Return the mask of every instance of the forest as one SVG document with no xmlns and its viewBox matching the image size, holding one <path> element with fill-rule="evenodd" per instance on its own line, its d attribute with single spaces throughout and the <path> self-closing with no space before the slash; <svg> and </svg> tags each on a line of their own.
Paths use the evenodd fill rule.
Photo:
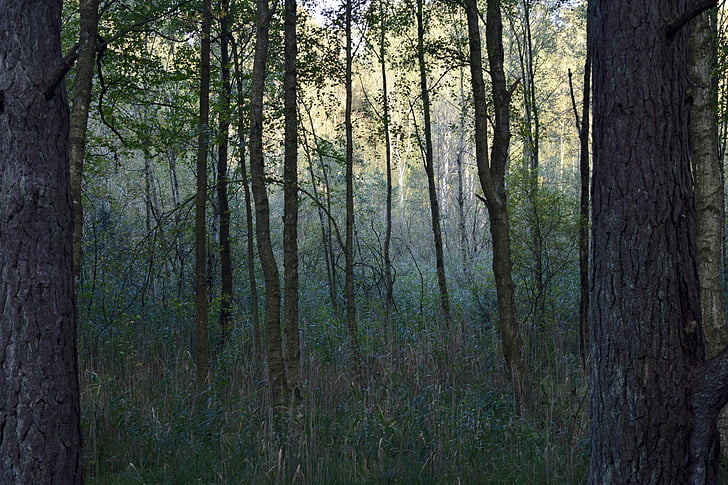
<svg viewBox="0 0 728 485">
<path fill-rule="evenodd" d="M 533 0 L 69 0 L 38 2 L 0 2 L 0 148 L 0 368 L 0 483 L 179 484 L 441 484 L 720 483 L 728 478 L 728 414 L 719 412 L 728 400 L 728 335 L 724 302 L 728 283 L 723 182 L 728 139 L 728 12 L 723 1 Z"/>
</svg>

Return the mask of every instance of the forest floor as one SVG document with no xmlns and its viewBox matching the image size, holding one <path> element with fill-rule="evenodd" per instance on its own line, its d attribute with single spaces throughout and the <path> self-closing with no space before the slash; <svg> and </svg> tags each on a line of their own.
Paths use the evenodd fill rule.
<svg viewBox="0 0 728 485">
<path fill-rule="evenodd" d="M 532 411 L 528 417 L 516 413 L 493 329 L 473 331 L 450 351 L 431 333 L 401 336 L 394 352 L 375 352 L 373 343 L 363 340 L 362 357 L 357 364 L 338 335 L 344 335 L 343 329 L 310 330 L 304 355 L 302 398 L 282 418 L 272 419 L 263 368 L 240 332 L 216 360 L 210 386 L 200 394 L 195 388 L 193 357 L 185 350 L 172 350 L 158 341 L 127 349 L 118 342 L 116 352 L 85 344 L 87 357 L 81 360 L 82 403 L 87 481 L 91 484 L 281 484 L 285 483 L 336 484 L 410 483 L 437 484 L 501 483 L 506 484 L 586 484 L 588 461 L 588 431 L 586 390 L 579 363 L 561 360 L 532 367 Z"/>
</svg>

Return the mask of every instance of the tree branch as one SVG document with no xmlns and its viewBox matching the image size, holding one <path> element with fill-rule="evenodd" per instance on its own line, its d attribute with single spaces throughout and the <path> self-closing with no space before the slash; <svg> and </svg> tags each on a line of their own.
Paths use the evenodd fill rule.
<svg viewBox="0 0 728 485">
<path fill-rule="evenodd" d="M 672 38 L 677 32 L 694 18 L 701 14 L 703 12 L 716 6 L 717 6 L 717 0 L 703 0 L 694 4 L 691 8 L 675 19 L 667 26 L 667 32 L 668 38 Z"/>
</svg>

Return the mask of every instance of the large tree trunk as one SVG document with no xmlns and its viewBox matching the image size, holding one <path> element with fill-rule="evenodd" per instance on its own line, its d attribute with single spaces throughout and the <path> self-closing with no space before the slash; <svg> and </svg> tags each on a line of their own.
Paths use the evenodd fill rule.
<svg viewBox="0 0 728 485">
<path fill-rule="evenodd" d="M 278 269 L 270 236 L 269 203 L 266 190 L 263 145 L 263 103 L 269 40 L 269 27 L 271 16 L 267 0 L 257 0 L 256 40 L 250 101 L 250 157 L 252 190 L 255 203 L 257 244 L 265 283 L 265 344 L 272 401 L 274 406 L 281 405 L 288 393 L 282 347 L 281 322 L 281 294 Z"/>
<path fill-rule="evenodd" d="M 297 53 L 296 22 L 297 12 L 296 0 L 285 0 L 284 37 L 285 41 L 284 58 L 284 106 L 285 128 L 284 181 L 284 317 L 286 333 L 286 351 L 289 388 L 299 393 L 300 344 L 299 325 L 298 227 L 298 135 L 296 59 Z"/>
<path fill-rule="evenodd" d="M 210 78 L 210 46 L 211 12 L 210 0 L 203 0 L 203 14 L 201 34 L 200 80 L 199 107 L 199 132 L 196 168 L 197 172 L 197 179 L 195 203 L 195 343 L 196 376 L 198 388 L 202 389 L 207 379 L 209 370 L 209 354 L 207 322 L 208 288 L 206 262 L 206 218 L 207 188 L 207 152 L 209 144 L 209 100 Z"/>
<path fill-rule="evenodd" d="M 220 7 L 221 15 L 219 19 L 220 27 L 220 55 L 222 90 L 220 98 L 220 119 L 218 124 L 220 140 L 218 148 L 217 175 L 217 194 L 219 213 L 219 241 L 221 284 L 219 323 L 221 333 L 219 347 L 220 352 L 227 343 L 230 332 L 232 320 L 233 278 L 230 233 L 230 213 L 228 197 L 228 133 L 230 125 L 230 104 L 231 92 L 229 44 L 230 35 L 229 26 L 229 0 L 220 0 Z"/>
<path fill-rule="evenodd" d="M 519 325 L 515 317 L 514 288 L 512 277 L 512 259 L 505 179 L 510 139 L 510 100 L 511 94 L 507 88 L 503 66 L 502 23 L 499 0 L 488 1 L 486 19 L 486 39 L 495 110 L 495 124 L 490 159 L 488 155 L 487 136 L 488 117 L 482 63 L 477 0 L 467 0 L 466 5 L 469 37 L 471 78 L 474 92 L 476 157 L 479 177 L 490 219 L 490 225 L 493 242 L 493 266 L 496 288 L 499 319 L 498 327 L 502 342 L 502 348 L 514 392 L 517 408 L 521 411 L 528 409 L 527 382 L 527 372 L 522 353 L 522 339 Z"/>
<path fill-rule="evenodd" d="M 717 443 L 716 414 L 727 400 L 728 353 L 704 365 L 695 235 L 695 212 L 688 129 L 689 108 L 687 66 L 687 32 L 675 20 L 687 18 L 693 2 L 669 0 L 639 2 L 609 0 L 594 2 L 590 12 L 593 32 L 594 105 L 592 238 L 593 242 L 592 333 L 591 471 L 589 483 L 716 483 Z"/>
<path fill-rule="evenodd" d="M 80 0 L 79 4 L 80 20 L 80 34 L 74 86 L 74 95 L 70 118 L 69 151 L 71 182 L 71 194 L 73 210 L 74 227 L 73 248 L 73 265 L 74 285 L 77 294 L 80 283 L 82 252 L 82 238 L 83 216 L 82 190 L 83 168 L 84 161 L 89 107 L 91 102 L 92 82 L 94 71 L 94 62 L 96 58 L 97 42 L 98 12 L 99 0 Z"/>
<path fill-rule="evenodd" d="M 450 305 L 446 277 L 439 205 L 437 193 L 437 187 L 434 170 L 434 154 L 432 137 L 429 90 L 427 82 L 427 76 L 425 60 L 424 37 L 423 0 L 417 0 L 416 12 L 418 36 L 417 41 L 417 52 L 419 68 L 419 77 L 423 108 L 425 144 L 424 151 L 431 215 L 431 220 L 435 246 L 437 279 L 443 320 L 447 329 L 450 324 Z"/>
<path fill-rule="evenodd" d="M 68 158 L 69 115 L 64 85 L 56 86 L 44 96 L 44 91 L 61 67 L 60 36 L 61 2 L 3 2 L 0 6 L 0 43 L 3 47 L 0 64 L 0 226 L 0 401 L 0 482 L 10 484 L 79 484 L 83 482 L 76 328 L 72 263 L 73 228 Z"/>
</svg>

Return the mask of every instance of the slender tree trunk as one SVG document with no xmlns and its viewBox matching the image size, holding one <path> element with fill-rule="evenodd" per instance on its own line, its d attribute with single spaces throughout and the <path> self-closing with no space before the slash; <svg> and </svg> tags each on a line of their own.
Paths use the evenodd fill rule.
<svg viewBox="0 0 728 485">
<path fill-rule="evenodd" d="M 519 49 L 524 97 L 524 129 L 523 136 L 525 169 L 528 174 L 528 199 L 530 204 L 528 222 L 528 229 L 531 239 L 531 257 L 533 261 L 534 298 L 533 307 L 533 323 L 536 328 L 543 328 L 543 320 L 545 312 L 545 295 L 543 269 L 543 241 L 541 232 L 539 198 L 539 142 L 540 128 L 537 103 L 533 49 L 533 42 L 531 32 L 531 20 L 532 0 L 522 0 L 523 18 L 522 45 Z"/>
<path fill-rule="evenodd" d="M 229 45 L 230 32 L 229 27 L 229 0 L 220 0 L 220 55 L 222 88 L 219 127 L 220 142 L 218 148 L 217 175 L 217 194 L 219 213 L 219 243 L 221 278 L 221 292 L 219 322 L 221 334 L 218 350 L 222 351 L 229 338 L 232 320 L 233 278 L 230 235 L 230 213 L 228 197 L 228 135 L 230 124 L 230 105 L 231 91 Z"/>
<path fill-rule="evenodd" d="M 481 56 L 481 46 L 477 0 L 467 0 L 466 5 L 470 51 L 471 80 L 473 85 L 475 112 L 476 156 L 479 177 L 490 219 L 490 226 L 493 243 L 493 266 L 496 288 L 499 319 L 498 327 L 502 342 L 503 353 L 513 387 L 518 411 L 528 410 L 527 381 L 527 369 L 522 353 L 522 339 L 519 325 L 515 317 L 514 288 L 512 277 L 512 260 L 505 180 L 510 138 L 510 93 L 506 86 L 505 75 L 503 68 L 502 21 L 499 0 L 488 1 L 486 19 L 486 39 L 495 110 L 495 124 L 490 159 L 488 155 L 487 136 L 488 119 Z"/>
<path fill-rule="evenodd" d="M 206 260 L 206 219 L 205 215 L 207 199 L 207 152 L 209 144 L 209 100 L 210 78 L 210 46 L 211 12 L 210 0 L 203 0 L 203 14 L 201 34 L 200 79 L 199 109 L 200 113 L 198 147 L 196 168 L 197 172 L 197 183 L 195 201 L 195 321 L 196 325 L 195 336 L 195 359 L 197 367 L 197 384 L 199 389 L 203 388 L 207 380 L 209 369 L 209 353 L 207 327 L 208 290 Z"/>
<path fill-rule="evenodd" d="M 284 37 L 285 44 L 284 55 L 284 107 L 285 129 L 284 178 L 284 315 L 286 334 L 286 349 L 288 380 L 289 387 L 299 394 L 300 343 L 299 324 L 299 287 L 298 264 L 298 127 L 297 100 L 297 74 L 296 70 L 297 42 L 296 27 L 297 9 L 296 0 L 285 0 Z"/>
<path fill-rule="evenodd" d="M 436 257 L 436 265 L 442 315 L 446 328 L 449 328 L 451 319 L 449 298 L 446 278 L 440 214 L 434 168 L 434 152 L 432 142 L 429 90 L 427 83 L 427 78 L 424 49 L 424 35 L 423 0 L 417 0 L 417 9 L 416 13 L 418 33 L 417 50 L 423 110 L 425 143 L 424 151 L 425 159 L 425 169 L 427 174 L 432 226 Z"/>
<path fill-rule="evenodd" d="M 352 0 L 346 0 L 345 11 L 345 54 L 346 58 L 345 81 L 346 98 L 345 105 L 346 169 L 345 177 L 346 181 L 346 213 L 345 236 L 345 288 L 347 325 L 350 336 L 350 345 L 355 352 L 359 351 L 358 332 L 354 286 L 354 213 L 353 186 L 353 161 L 352 90 Z"/>
<path fill-rule="evenodd" d="M 0 484 L 83 484 L 76 322 L 74 300 L 73 249 L 73 215 L 69 181 L 69 114 L 64 84 L 46 89 L 61 69 L 60 31 L 61 21 L 61 2 L 1 2 L 0 7 L 0 43 L 3 47 L 0 64 L 0 217 L 0 374 Z"/>
<path fill-rule="evenodd" d="M 255 268 L 254 231 L 252 203 L 245 157 L 246 135 L 244 109 L 245 103 L 243 77 L 236 44 L 232 42 L 236 76 L 237 92 L 237 104 L 241 112 L 238 113 L 237 128 L 239 143 L 239 164 L 244 196 L 247 237 L 246 240 L 248 276 L 250 290 L 253 345 L 255 356 L 263 356 L 261 338 L 258 288 L 256 279 Z"/>
<path fill-rule="evenodd" d="M 92 83 L 97 47 L 98 8 L 100 0 L 79 0 L 80 24 L 80 34 L 74 86 L 74 95 L 70 118 L 69 150 L 71 183 L 71 194 L 73 210 L 74 229 L 73 244 L 73 273 L 75 290 L 77 295 L 80 283 L 82 256 L 82 239 L 83 217 L 82 189 L 83 171 L 89 108 L 91 103 Z"/>
<path fill-rule="evenodd" d="M 263 145 L 263 103 L 269 40 L 269 26 L 272 13 L 269 9 L 268 0 L 257 0 L 256 42 L 250 100 L 250 156 L 252 191 L 255 203 L 257 244 L 265 283 L 265 344 L 273 406 L 279 406 L 284 403 L 288 392 L 282 346 L 281 323 L 281 294 L 278 269 L 270 237 L 269 204 L 266 190 Z"/>
<path fill-rule="evenodd" d="M 392 265 L 390 252 L 392 233 L 392 165 L 390 123 L 390 113 L 386 63 L 386 35 L 385 4 L 384 0 L 380 0 L 379 5 L 380 27 L 380 50 L 379 55 L 382 80 L 383 112 L 383 127 L 385 139 L 386 188 L 385 211 L 385 235 L 383 251 L 384 255 L 385 291 L 385 329 L 388 348 L 392 351 L 393 347 L 393 329 L 392 322 L 393 300 L 393 286 Z"/>
<path fill-rule="evenodd" d="M 579 262 L 580 284 L 580 301 L 579 306 L 580 320 L 579 325 L 580 351 L 583 369 L 588 370 L 589 352 L 589 244 L 590 172 L 589 151 L 590 109 L 591 77 L 591 18 L 587 12 L 586 29 L 586 57 L 584 65 L 584 72 L 582 102 L 582 115 L 580 124 L 576 114 L 580 143 L 580 203 L 579 232 Z M 591 8 L 588 4 L 587 9 Z M 574 107 L 576 112 L 576 103 Z"/>
<path fill-rule="evenodd" d="M 329 216 L 331 213 L 331 194 L 328 171 L 318 139 L 315 129 L 315 124 L 309 108 L 305 103 L 302 103 L 306 111 L 315 145 L 321 171 L 321 176 L 324 184 L 325 204 L 320 201 L 319 193 L 316 187 L 316 179 L 312 161 L 309 157 L 309 170 L 311 177 L 312 189 L 316 200 L 320 202 L 318 206 L 319 217 L 321 224 L 322 237 L 324 257 L 326 262 L 327 278 L 331 303 L 335 314 L 339 314 L 338 290 L 337 292 L 338 282 L 336 270 L 335 257 L 333 249 L 333 233 L 332 220 Z"/>
</svg>

